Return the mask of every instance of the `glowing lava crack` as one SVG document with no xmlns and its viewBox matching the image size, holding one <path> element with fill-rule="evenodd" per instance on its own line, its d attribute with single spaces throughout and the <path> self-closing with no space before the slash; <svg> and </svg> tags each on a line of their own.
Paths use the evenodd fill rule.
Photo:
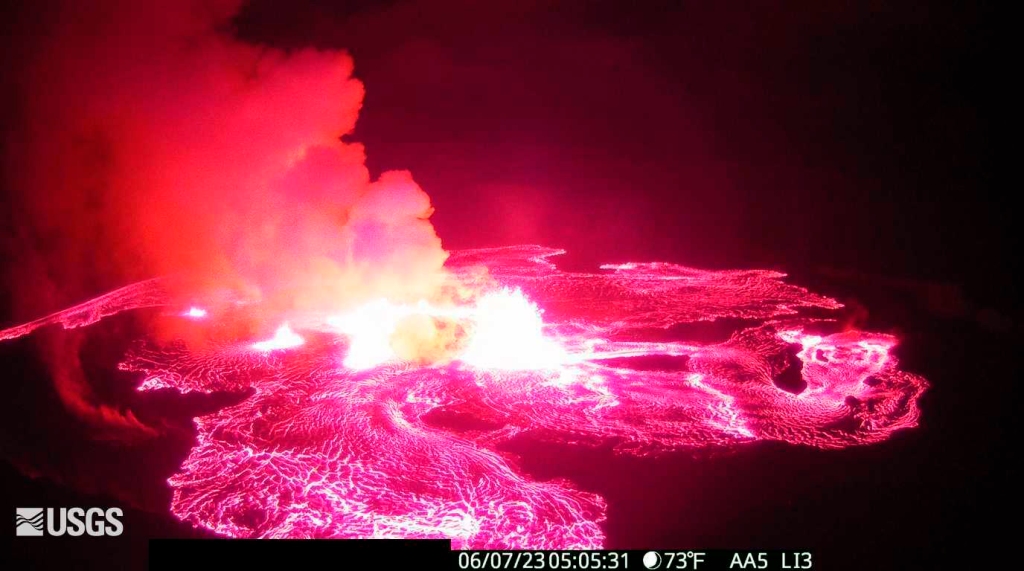
<svg viewBox="0 0 1024 571">
<path fill-rule="evenodd" d="M 122 369 L 139 373 L 140 390 L 253 391 L 242 402 L 196 419 L 198 442 L 170 483 L 174 491 L 171 509 L 177 517 L 221 534 L 239 537 L 443 537 L 459 548 L 597 548 L 603 546 L 604 500 L 563 481 L 536 482 L 516 472 L 495 447 L 518 435 L 586 445 L 612 441 L 621 453 L 641 455 L 770 439 L 829 449 L 883 441 L 895 430 L 916 426 L 925 379 L 898 370 L 892 351 L 896 338 L 862 331 L 827 332 L 828 320 L 801 315 L 839 309 L 838 303 L 782 281 L 783 274 L 765 271 L 703 271 L 664 263 L 609 266 L 595 274 L 565 273 L 546 260 L 560 251 L 535 246 L 454 252 L 447 264 L 455 274 L 483 265 L 502 286 L 470 307 L 397 306 L 383 301 L 344 315 L 284 324 L 273 338 L 199 349 L 147 342 L 124 358 Z M 472 332 L 450 361 L 425 367 L 401 361 L 388 342 L 401 318 L 419 314 L 465 321 Z M 77 327 L 119 311 L 159 304 L 159 280 L 136 284 L 54 316 L 0 333 L 0 339 L 18 337 L 47 322 Z M 671 340 L 671 327 L 734 317 L 748 324 L 720 343 Z M 217 307 L 175 308 L 174 319 L 215 320 Z M 779 378 L 793 378 L 792 386 L 780 386 Z"/>
</svg>

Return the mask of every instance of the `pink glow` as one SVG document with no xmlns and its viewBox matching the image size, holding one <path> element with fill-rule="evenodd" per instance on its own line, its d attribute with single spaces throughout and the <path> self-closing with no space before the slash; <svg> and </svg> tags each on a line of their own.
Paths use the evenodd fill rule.
<svg viewBox="0 0 1024 571">
<path fill-rule="evenodd" d="M 183 315 L 187 317 L 198 319 L 203 318 L 207 316 L 207 311 L 204 309 L 196 307 L 190 307 Z"/>
<path fill-rule="evenodd" d="M 763 271 L 705 271 L 669 264 L 623 264 L 588 274 L 562 273 L 547 260 L 557 251 L 534 246 L 453 252 L 448 265 L 456 275 L 483 264 L 500 285 L 472 306 L 442 309 L 426 305 L 369 304 L 346 316 L 291 322 L 305 337 L 285 325 L 263 348 L 292 347 L 268 356 L 221 346 L 148 345 L 127 355 L 120 368 L 139 374 L 140 391 L 171 388 L 182 392 L 253 391 L 252 397 L 196 419 L 197 443 L 170 482 L 173 514 L 190 523 L 230 537 L 450 537 L 457 548 L 603 548 L 605 499 L 565 481 L 532 481 L 496 447 L 515 438 L 545 439 L 585 446 L 614 441 L 617 453 L 639 456 L 773 440 L 825 449 L 875 444 L 918 424 L 918 399 L 928 386 L 924 378 L 900 370 L 892 351 L 898 340 L 890 335 L 837 328 L 829 319 L 803 315 L 839 310 L 839 303 L 784 282 L 782 273 Z M 445 314 L 476 323 L 464 351 L 450 363 L 421 366 L 400 362 L 386 341 L 403 313 Z M 724 317 L 751 320 L 722 342 L 706 342 L 671 334 L 674 325 L 713 321 Z M 131 300 L 151 300 L 152 282 L 121 290 L 122 303 L 93 314 L 137 308 Z M 774 382 L 794 353 L 805 388 L 785 390 Z M 438 419 L 448 416 L 472 419 L 472 431 Z"/>
</svg>

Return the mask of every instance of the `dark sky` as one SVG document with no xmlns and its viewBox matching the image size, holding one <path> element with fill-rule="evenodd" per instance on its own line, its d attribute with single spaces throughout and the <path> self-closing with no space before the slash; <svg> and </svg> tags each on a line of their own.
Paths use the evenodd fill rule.
<svg viewBox="0 0 1024 571">
<path fill-rule="evenodd" d="M 664 259 L 697 266 L 840 267 L 869 273 L 964 284 L 971 295 L 1012 300 L 1009 195 L 995 189 L 990 140 L 993 84 L 990 12 L 979 2 L 953 9 L 886 2 L 792 2 L 788 3 L 461 1 L 358 2 L 254 0 L 235 21 L 239 36 L 282 47 L 312 46 L 349 49 L 368 93 L 353 139 L 366 144 L 371 170 L 408 169 L 435 202 L 434 223 L 447 248 L 530 242 L 565 247 L 589 262 Z M 7 19 L 10 32 L 32 34 L 25 19 Z M 8 35 L 7 58 L 19 58 L 18 35 Z"/>
<path fill-rule="evenodd" d="M 296 1 L 251 3 L 236 23 L 242 36 L 283 46 L 309 45 L 350 49 L 368 92 L 354 139 L 365 141 L 372 168 L 409 168 L 435 202 L 438 233 L 449 247 L 534 240 L 610 258 L 662 257 L 696 265 L 851 266 L 867 272 L 958 282 L 1007 275 L 1002 254 L 1010 212 L 991 179 L 988 110 L 993 86 L 988 14 L 976 3 L 955 10 L 884 2 L 709 3 L 705 2 L 465 2 L 450 0 L 385 4 Z"/>
</svg>

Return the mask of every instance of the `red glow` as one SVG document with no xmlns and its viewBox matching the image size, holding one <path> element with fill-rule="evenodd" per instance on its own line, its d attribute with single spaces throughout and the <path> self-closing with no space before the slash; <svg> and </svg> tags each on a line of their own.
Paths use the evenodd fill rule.
<svg viewBox="0 0 1024 571">
<path fill-rule="evenodd" d="M 783 274 L 766 271 L 704 271 L 663 263 L 608 266 L 602 273 L 576 274 L 559 271 L 546 258 L 560 252 L 535 246 L 454 252 L 447 263 L 456 276 L 484 264 L 501 285 L 474 305 L 452 309 L 378 302 L 348 315 L 295 319 L 262 348 L 292 347 L 289 351 L 252 351 L 254 339 L 233 345 L 190 347 L 152 343 L 126 356 L 121 369 L 139 373 L 139 390 L 228 391 L 254 390 L 251 398 L 196 419 L 198 442 L 172 479 L 174 515 L 194 524 L 231 537 L 444 537 L 460 548 L 596 548 L 604 545 L 605 500 L 563 481 L 536 482 L 521 475 L 495 447 L 519 435 L 587 445 L 616 441 L 618 453 L 637 455 L 772 440 L 830 449 L 881 442 L 897 430 L 917 426 L 917 400 L 927 387 L 925 379 L 899 370 L 891 352 L 897 338 L 863 331 L 820 333 L 830 320 L 800 315 L 805 309 L 836 310 L 838 303 L 782 281 Z M 476 324 L 451 361 L 428 366 L 401 362 L 384 341 L 401 313 L 451 313 Z M 143 282 L 44 320 L 70 327 L 119 311 L 149 305 L 160 296 L 158 282 Z M 673 339 L 670 326 L 731 317 L 753 320 L 721 344 Z M 783 371 L 790 346 L 801 366 L 802 390 L 780 388 L 773 379 Z M 471 431 L 436 420 L 450 413 L 471 420 Z M 0 331 L 0 340 L 26 334 L 31 326 Z M 661 360 L 656 367 L 637 365 L 636 358 Z M 215 314 L 231 320 L 229 306 Z"/>
</svg>

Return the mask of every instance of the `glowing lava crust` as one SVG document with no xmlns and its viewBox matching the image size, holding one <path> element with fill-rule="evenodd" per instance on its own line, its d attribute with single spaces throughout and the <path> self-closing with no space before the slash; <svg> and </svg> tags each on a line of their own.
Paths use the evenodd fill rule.
<svg viewBox="0 0 1024 571">
<path fill-rule="evenodd" d="M 184 521 L 232 537 L 294 538 L 298 537 L 451 538 L 456 548 L 601 548 L 605 500 L 563 481 L 536 482 L 517 472 L 497 445 L 522 436 L 585 446 L 612 442 L 621 454 L 645 455 L 766 440 L 833 449 L 882 441 L 895 431 L 916 426 L 925 380 L 897 369 L 892 336 L 840 328 L 822 316 L 841 308 L 837 302 L 783 282 L 783 274 L 767 271 L 703 271 L 665 263 L 612 265 L 592 274 L 562 272 L 547 260 L 561 251 L 527 246 L 454 252 L 447 265 L 455 273 L 484 265 L 501 286 L 466 307 L 401 306 L 382 300 L 343 315 L 299 316 L 283 325 L 273 337 L 202 348 L 145 341 L 124 358 L 121 369 L 138 373 L 139 391 L 252 391 L 242 402 L 196 419 L 198 441 L 170 483 L 173 489 L 172 512 Z M 0 333 L 0 339 L 16 338 L 50 322 L 78 328 L 120 311 L 164 305 L 159 279 L 130 286 L 69 310 Z M 451 358 L 431 365 L 408 362 L 394 342 L 396 330 L 420 319 L 438 323 L 450 334 Z M 742 323 L 724 342 L 677 340 L 679 327 L 729 318 Z M 170 308 L 167 319 L 192 320 L 196 328 L 206 326 L 229 309 L 199 305 Z"/>
</svg>

